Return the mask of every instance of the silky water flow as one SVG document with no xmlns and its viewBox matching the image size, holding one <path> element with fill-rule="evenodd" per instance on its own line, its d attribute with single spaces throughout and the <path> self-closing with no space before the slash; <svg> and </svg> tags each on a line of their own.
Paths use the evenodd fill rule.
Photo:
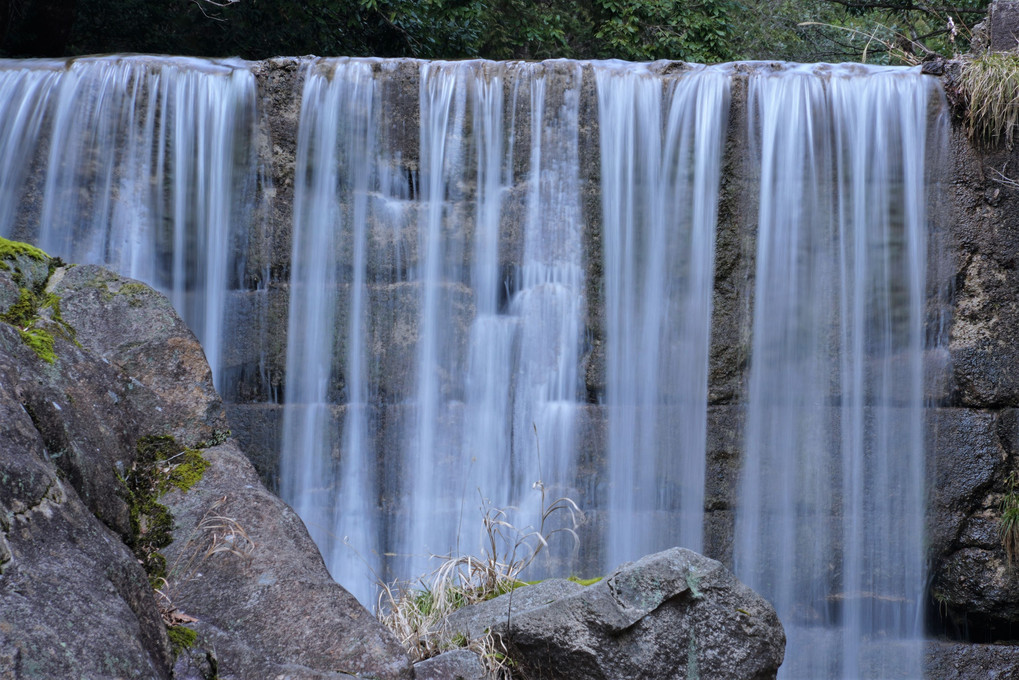
<svg viewBox="0 0 1019 680">
<path fill-rule="evenodd" d="M 571 540 L 557 543 L 531 576 L 597 570 L 676 544 L 704 550 L 705 460 L 717 226 L 726 173 L 749 167 L 742 202 L 756 210 L 756 234 L 746 234 L 750 294 L 743 462 L 736 495 L 733 560 L 738 576 L 774 602 L 789 639 L 782 675 L 793 679 L 920 676 L 924 583 L 924 363 L 930 239 L 928 157 L 944 133 L 943 99 L 936 81 L 913 69 L 752 64 L 674 69 L 619 62 L 415 62 L 375 59 L 305 59 L 302 65 L 289 271 L 279 490 L 304 519 L 335 578 L 371 605 L 375 578 L 415 578 L 435 565 L 428 556 L 477 552 L 481 544 L 479 508 L 501 509 L 519 529 L 541 525 L 541 494 L 577 498 L 590 516 L 578 557 Z M 66 61 L 0 61 L 0 235 L 28 240 L 71 261 L 102 263 L 165 291 L 203 342 L 218 385 L 232 399 L 231 342 L 269 343 L 264 306 L 271 273 L 245 262 L 265 225 L 258 211 L 271 197 L 258 148 L 264 134 L 252 63 L 117 56 Z M 229 306 L 251 293 L 260 312 L 237 316 Z M 730 101 L 741 87 L 747 119 L 730 118 Z M 740 125 L 750 141 L 748 150 L 725 145 Z M 400 92 L 409 67 L 417 93 Z"/>
</svg>

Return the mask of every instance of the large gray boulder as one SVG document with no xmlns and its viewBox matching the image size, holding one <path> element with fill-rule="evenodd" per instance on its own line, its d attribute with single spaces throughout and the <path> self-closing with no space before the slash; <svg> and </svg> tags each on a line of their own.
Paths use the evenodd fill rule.
<svg viewBox="0 0 1019 680">
<path fill-rule="evenodd" d="M 301 520 L 280 500 L 267 491 L 224 427 L 226 421 L 202 348 L 160 293 L 98 267 L 58 267 L 40 252 L 8 259 L 0 254 L 0 364 L 0 670 L 15 678 L 208 678 L 292 677 L 332 679 L 362 677 L 409 680 L 414 674 L 409 659 L 387 630 L 330 577 Z M 165 559 L 165 580 L 139 563 L 138 545 L 163 529 L 147 521 L 161 516 L 140 507 L 138 493 L 128 485 L 143 464 L 139 444 L 154 439 L 194 454 L 200 448 L 205 468 L 186 490 L 167 485 L 152 499 L 169 512 L 168 545 L 152 544 Z M 53 344 L 32 347 L 24 329 L 43 331 Z M 15 319 L 11 310 L 25 295 L 31 292 L 32 308 Z M 171 638 L 177 642 L 176 665 L 171 650 Z M 169 636 L 165 621 L 176 624 Z"/>
<path fill-rule="evenodd" d="M 532 585 L 502 596 L 471 611 L 460 613 L 448 622 L 452 629 L 470 637 L 487 629 L 502 640 L 520 672 L 529 678 L 584 680 L 638 680 L 701 678 L 744 680 L 762 680 L 775 677 L 784 655 L 785 634 L 771 605 L 738 580 L 718 562 L 682 548 L 675 548 L 623 565 L 605 579 L 589 587 L 565 588 L 560 581 L 526 596 Z"/>
<path fill-rule="evenodd" d="M 0 289 L 12 293 L 0 296 L 0 434 L 0 675 L 15 678 L 170 678 L 171 650 L 147 575 L 121 538 L 129 529 L 127 507 L 113 489 L 117 465 L 131 464 L 133 442 L 124 430 L 137 414 L 126 401 L 128 388 L 121 373 L 63 337 L 52 307 L 21 313 L 22 317 L 37 316 L 33 327 L 54 339 L 52 363 L 26 343 L 24 318 L 13 324 L 12 307 L 30 293 L 38 303 L 49 272 L 49 260 L 40 253 L 29 257 L 5 257 L 0 252 Z"/>
</svg>

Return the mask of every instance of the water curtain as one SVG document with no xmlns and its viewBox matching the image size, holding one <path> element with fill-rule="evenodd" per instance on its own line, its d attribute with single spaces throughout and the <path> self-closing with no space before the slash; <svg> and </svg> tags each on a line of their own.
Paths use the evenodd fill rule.
<svg viewBox="0 0 1019 680">
<path fill-rule="evenodd" d="M 736 240 L 744 245 L 747 358 L 740 405 L 745 416 L 731 553 L 737 575 L 774 602 L 789 634 L 785 677 L 914 677 L 920 674 L 924 581 L 924 354 L 929 275 L 928 156 L 946 125 L 938 82 L 913 69 L 747 64 L 710 67 L 612 62 L 425 62 L 373 59 L 303 59 L 291 223 L 274 225 L 277 245 L 268 244 L 257 206 L 273 195 L 260 168 L 267 132 L 257 107 L 256 64 L 232 61 L 117 56 L 66 61 L 0 61 L 0 235 L 29 240 L 69 260 L 105 264 L 164 290 L 202 340 L 227 400 L 245 401 L 231 382 L 238 354 L 265 355 L 284 329 L 271 326 L 267 294 L 286 296 L 286 347 L 279 490 L 303 517 L 335 577 L 368 603 L 376 576 L 411 578 L 433 566 L 428 555 L 476 553 L 482 544 L 478 508 L 500 508 L 521 529 L 541 523 L 540 492 L 576 498 L 590 514 L 579 553 L 563 541 L 531 575 L 599 572 L 674 543 L 701 550 L 727 542 L 705 543 L 706 459 L 713 318 L 721 290 L 715 268 L 719 213 L 752 223 Z"/>
</svg>

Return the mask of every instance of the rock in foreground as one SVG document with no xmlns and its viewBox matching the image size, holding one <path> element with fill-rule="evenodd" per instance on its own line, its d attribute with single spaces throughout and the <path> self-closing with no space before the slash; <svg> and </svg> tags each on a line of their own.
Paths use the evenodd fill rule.
<svg viewBox="0 0 1019 680">
<path fill-rule="evenodd" d="M 161 294 L 143 285 L 92 266 L 64 268 L 37 249 L 0 240 L 0 358 L 0 676 L 18 678 L 333 678 L 366 677 L 407 680 L 414 676 L 410 661 L 391 634 L 331 577 L 299 517 L 262 486 L 249 462 L 223 429 L 226 418 L 201 347 Z M 166 483 L 181 466 L 172 460 L 191 461 L 191 478 Z M 146 463 L 142 456 L 156 441 L 169 455 Z"/>
<path fill-rule="evenodd" d="M 718 562 L 682 548 L 674 548 L 622 566 L 605 579 L 587 588 L 555 588 L 545 597 L 520 597 L 530 586 L 453 615 L 448 622 L 451 628 L 472 636 L 487 628 L 501 638 L 524 677 L 548 680 L 638 680 L 711 678 L 715 680 L 763 680 L 775 677 L 784 655 L 785 634 L 772 606 L 737 579 Z"/>
</svg>

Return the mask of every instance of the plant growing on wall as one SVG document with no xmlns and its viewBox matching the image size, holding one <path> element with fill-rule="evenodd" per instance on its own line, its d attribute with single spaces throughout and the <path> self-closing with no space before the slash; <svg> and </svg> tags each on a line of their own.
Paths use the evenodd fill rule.
<svg viewBox="0 0 1019 680">
<path fill-rule="evenodd" d="M 967 104 L 968 127 L 970 138 L 995 147 L 1003 141 L 1008 149 L 1012 148 L 1016 129 L 1019 124 L 1019 56 L 1009 53 L 988 53 L 965 60 L 960 79 L 960 90 Z"/>
</svg>

